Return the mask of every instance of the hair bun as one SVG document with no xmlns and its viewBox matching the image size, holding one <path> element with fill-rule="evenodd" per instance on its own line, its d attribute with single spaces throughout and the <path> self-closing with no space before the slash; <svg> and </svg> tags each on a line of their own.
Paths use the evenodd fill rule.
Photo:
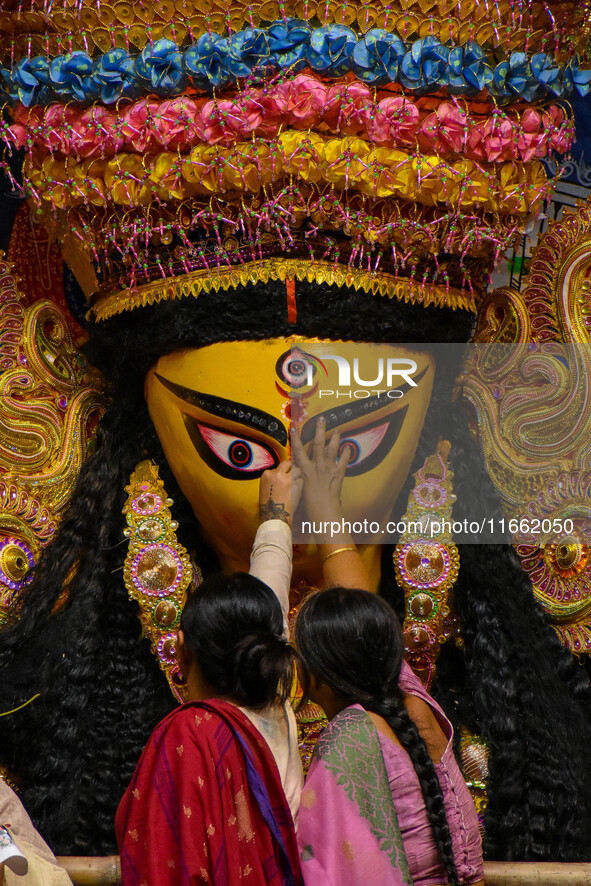
<svg viewBox="0 0 591 886">
<path fill-rule="evenodd" d="M 195 656 L 203 675 L 218 697 L 229 699 L 242 707 L 261 708 L 288 696 L 294 667 L 295 651 L 283 637 L 283 615 L 278 599 L 270 587 L 248 573 L 235 573 L 229 576 L 219 575 L 208 578 L 187 602 L 181 620 L 185 641 Z"/>
<path fill-rule="evenodd" d="M 267 705 L 276 699 L 284 701 L 289 693 L 294 659 L 294 651 L 290 644 L 280 635 L 265 631 L 256 631 L 246 635 L 235 645 L 233 666 L 237 675 L 237 688 L 235 700 L 250 707 L 261 707 Z"/>
</svg>

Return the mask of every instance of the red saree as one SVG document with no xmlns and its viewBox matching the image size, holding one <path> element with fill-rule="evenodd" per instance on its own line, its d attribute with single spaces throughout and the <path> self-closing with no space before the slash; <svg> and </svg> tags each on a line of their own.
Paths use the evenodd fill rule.
<svg viewBox="0 0 591 886">
<path fill-rule="evenodd" d="M 122 886 L 194 886 L 204 884 L 215 886 L 232 886 L 244 880 L 252 886 L 301 886 L 301 876 L 292 817 L 284 795 L 275 761 L 267 744 L 245 715 L 233 705 L 216 699 L 205 702 L 185 704 L 166 717 L 154 731 L 139 761 L 131 782 L 119 805 L 116 817 L 116 831 L 121 856 Z"/>
</svg>

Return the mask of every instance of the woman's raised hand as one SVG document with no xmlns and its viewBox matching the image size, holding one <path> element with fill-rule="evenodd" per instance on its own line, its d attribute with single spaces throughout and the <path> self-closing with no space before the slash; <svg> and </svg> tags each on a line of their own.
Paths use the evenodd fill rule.
<svg viewBox="0 0 591 886">
<path fill-rule="evenodd" d="M 322 578 L 324 587 L 337 586 L 371 589 L 368 573 L 349 532 L 344 526 L 341 499 L 342 485 L 352 452 L 350 447 L 344 446 L 340 454 L 340 435 L 335 430 L 326 446 L 326 431 L 324 418 L 319 418 L 316 426 L 311 458 L 306 452 L 298 434 L 292 431 L 291 442 L 293 459 L 303 478 L 303 495 L 307 519 L 316 524 L 322 523 L 323 527 L 314 530 L 322 567 Z M 341 527 L 334 533 L 333 528 L 336 524 Z M 326 531 L 330 523 L 330 536 Z"/>
<path fill-rule="evenodd" d="M 317 421 L 313 443 L 311 457 L 308 456 L 297 431 L 292 428 L 291 437 L 292 454 L 295 466 L 299 469 L 303 482 L 303 492 L 306 514 L 309 519 L 315 521 L 339 521 L 342 516 L 341 495 L 342 485 L 351 455 L 351 447 L 345 447 L 339 455 L 340 434 L 335 430 L 326 446 L 326 431 L 324 418 L 320 417 Z"/>
</svg>

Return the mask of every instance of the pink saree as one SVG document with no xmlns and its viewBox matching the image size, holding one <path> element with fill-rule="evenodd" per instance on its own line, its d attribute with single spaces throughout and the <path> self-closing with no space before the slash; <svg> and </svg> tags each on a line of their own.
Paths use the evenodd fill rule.
<svg viewBox="0 0 591 886">
<path fill-rule="evenodd" d="M 342 886 L 349 884 L 368 886 L 411 886 L 412 882 L 400 832 L 378 734 L 368 715 L 360 708 L 350 707 L 339 713 L 320 736 L 302 795 L 299 817 L 298 840 L 305 886 Z"/>
</svg>

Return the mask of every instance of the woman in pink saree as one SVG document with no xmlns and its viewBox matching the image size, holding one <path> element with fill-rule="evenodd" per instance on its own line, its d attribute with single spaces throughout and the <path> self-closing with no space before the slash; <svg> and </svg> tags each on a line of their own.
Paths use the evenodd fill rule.
<svg viewBox="0 0 591 886">
<path fill-rule="evenodd" d="M 323 708 L 330 722 L 318 741 L 301 799 L 298 838 L 305 886 L 398 886 L 483 885 L 482 849 L 477 814 L 453 753 L 453 731 L 450 722 L 403 659 L 404 646 L 400 621 L 385 600 L 368 591 L 362 560 L 351 538 L 342 538 L 337 546 L 321 546 L 325 584 L 334 586 L 307 598 L 299 611 L 295 632 L 295 643 L 310 675 L 309 697 Z M 339 438 L 334 434 L 326 448 L 324 428 L 318 426 L 311 459 L 295 434 L 292 438 L 294 458 L 303 479 L 307 511 L 320 519 L 337 519 L 341 516 L 340 489 L 349 456 L 346 449 L 339 457 Z"/>
<path fill-rule="evenodd" d="M 381 886 L 460 884 L 482 884 L 482 855 L 477 815 L 453 754 L 453 733 L 449 721 L 402 659 L 403 646 L 400 626 L 394 613 L 384 600 L 366 591 L 334 587 L 310 597 L 301 607 L 296 627 L 296 643 L 310 671 L 310 696 L 325 709 L 331 722 L 319 739 L 301 800 L 298 839 L 305 886 L 368 886 L 375 883 Z"/>
</svg>

